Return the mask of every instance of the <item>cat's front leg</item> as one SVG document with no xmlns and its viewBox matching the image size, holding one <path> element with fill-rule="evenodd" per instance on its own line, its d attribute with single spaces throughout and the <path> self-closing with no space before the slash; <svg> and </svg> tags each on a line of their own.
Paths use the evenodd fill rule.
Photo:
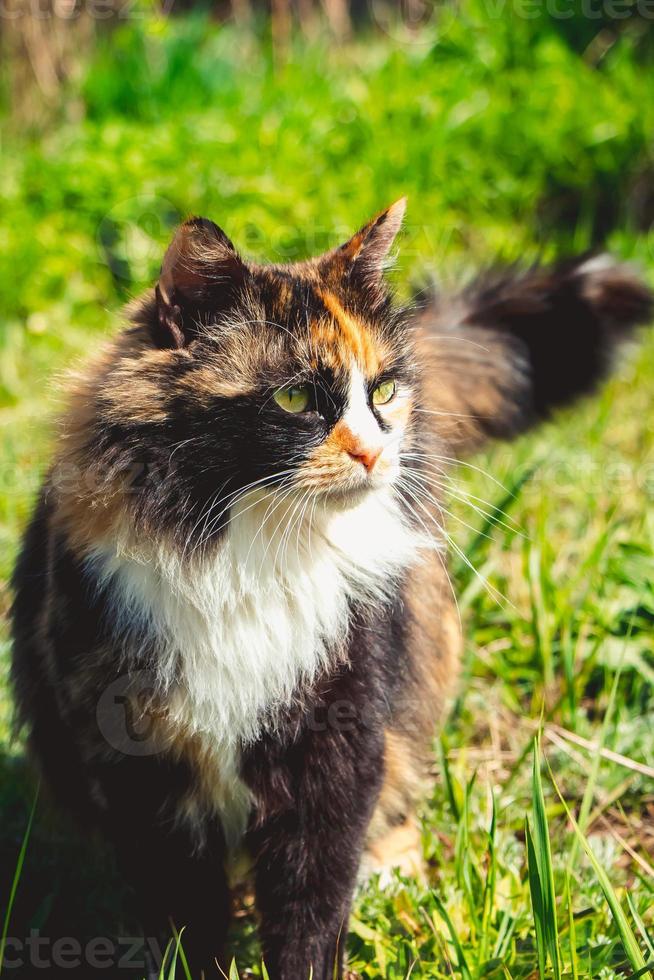
<svg viewBox="0 0 654 980">
<path fill-rule="evenodd" d="M 197 775 L 178 758 L 164 752 L 144 756 L 112 755 L 106 765 L 96 766 L 95 777 L 106 801 L 105 832 L 114 846 L 120 869 L 134 890 L 146 948 L 153 957 L 148 976 L 159 977 L 161 973 L 161 957 L 176 934 L 180 935 L 184 953 L 194 980 L 208 980 L 219 975 L 218 964 L 227 969 L 227 959 L 224 948 L 230 914 L 230 898 L 224 866 L 225 852 L 224 834 L 217 819 L 203 814 L 195 790 Z M 179 958 L 175 977 L 186 975 Z M 169 976 L 172 952 L 162 972 Z"/>
<path fill-rule="evenodd" d="M 383 765 L 383 733 L 380 726 L 353 722 L 350 729 L 309 731 L 283 752 L 271 742 L 257 748 L 247 767 L 248 777 L 260 805 L 257 821 L 248 838 L 255 860 L 255 880 L 264 958 L 271 980 L 326 980 L 342 976 L 349 912 L 368 824 L 380 790 Z"/>
</svg>

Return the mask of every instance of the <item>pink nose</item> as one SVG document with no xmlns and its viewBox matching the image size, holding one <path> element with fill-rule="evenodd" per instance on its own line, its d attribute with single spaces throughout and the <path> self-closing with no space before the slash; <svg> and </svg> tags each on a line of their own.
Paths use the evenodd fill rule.
<svg viewBox="0 0 654 980">
<path fill-rule="evenodd" d="M 363 448 L 351 448 L 348 451 L 351 458 L 363 464 L 369 474 L 372 471 L 381 454 L 381 448 L 373 448 L 369 449 Z"/>
</svg>

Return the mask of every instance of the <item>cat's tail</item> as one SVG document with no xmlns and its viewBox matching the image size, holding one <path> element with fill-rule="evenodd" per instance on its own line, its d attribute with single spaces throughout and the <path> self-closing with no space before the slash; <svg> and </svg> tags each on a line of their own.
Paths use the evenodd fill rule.
<svg viewBox="0 0 654 980">
<path fill-rule="evenodd" d="M 593 391 L 612 368 L 616 351 L 634 332 L 635 326 L 649 323 L 654 313 L 654 295 L 631 267 L 604 255 L 573 259 L 554 266 L 493 270 L 479 277 L 456 296 L 435 296 L 416 313 L 417 341 L 421 358 L 426 366 L 425 410 L 432 413 L 434 432 L 459 455 L 475 450 L 490 438 L 512 438 L 550 415 L 553 410 Z"/>
</svg>

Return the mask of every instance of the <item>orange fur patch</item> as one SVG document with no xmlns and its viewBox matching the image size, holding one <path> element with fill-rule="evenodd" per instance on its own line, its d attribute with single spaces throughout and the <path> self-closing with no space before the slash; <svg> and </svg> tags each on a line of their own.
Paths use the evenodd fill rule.
<svg viewBox="0 0 654 980">
<path fill-rule="evenodd" d="M 411 569 L 405 595 L 409 648 L 412 664 L 412 678 L 405 693 L 403 702 L 398 705 L 393 725 L 385 733 L 384 782 L 368 835 L 368 849 L 373 865 L 392 852 L 395 846 L 394 828 L 404 824 L 411 815 L 424 790 L 425 780 L 432 758 L 429 747 L 432 739 L 444 716 L 447 701 L 452 694 L 458 677 L 462 639 L 457 611 L 444 568 L 438 556 L 432 555 L 429 559 Z"/>
<path fill-rule="evenodd" d="M 420 830 L 415 818 L 411 817 L 402 824 L 391 829 L 382 837 L 372 841 L 366 849 L 362 867 L 365 874 L 389 874 L 395 869 L 405 876 L 422 879 L 426 876 L 421 845 Z"/>
<path fill-rule="evenodd" d="M 348 454 L 355 455 L 365 448 L 362 444 L 360 439 L 354 434 L 346 423 L 342 419 L 337 422 L 325 444 L 332 444 L 333 451 Z"/>
<path fill-rule="evenodd" d="M 298 474 L 304 486 L 324 487 L 329 480 L 347 477 L 352 468 L 355 464 L 349 457 L 345 448 L 346 440 L 345 435 L 340 439 L 336 431 L 341 423 L 337 423 L 329 437 L 308 456 L 307 460 L 298 467 Z M 349 433 L 349 429 L 343 424 L 343 429 Z M 354 440 L 351 432 L 350 439 Z"/>
<path fill-rule="evenodd" d="M 317 293 L 325 307 L 329 312 L 338 331 L 337 335 L 323 322 L 313 325 L 313 338 L 317 346 L 321 347 L 324 345 L 334 347 L 338 350 L 344 348 L 340 356 L 341 364 L 347 369 L 353 357 L 366 377 L 374 377 L 379 371 L 384 350 L 378 338 L 373 339 L 368 329 L 347 311 L 333 293 L 324 289 L 318 289 Z"/>
</svg>

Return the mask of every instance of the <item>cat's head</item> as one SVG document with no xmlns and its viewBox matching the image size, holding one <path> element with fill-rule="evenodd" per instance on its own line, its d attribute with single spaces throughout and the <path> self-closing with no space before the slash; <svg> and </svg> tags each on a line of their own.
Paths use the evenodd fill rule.
<svg viewBox="0 0 654 980">
<path fill-rule="evenodd" d="M 243 259 L 221 229 L 203 217 L 190 220 L 179 228 L 165 256 L 158 284 L 132 311 L 134 326 L 122 336 L 93 378 L 93 411 L 78 427 L 76 441 L 84 439 L 88 458 L 95 460 L 110 486 L 118 476 L 134 516 L 151 532 L 165 529 L 185 538 L 218 533 L 231 506 L 246 493 L 287 490 L 314 496 L 340 507 L 396 482 L 403 452 L 413 437 L 416 389 L 410 341 L 403 315 L 392 303 L 383 273 L 389 252 L 401 224 L 406 202 L 400 200 L 367 224 L 345 244 L 317 258 L 292 265 L 252 264 Z"/>
</svg>

